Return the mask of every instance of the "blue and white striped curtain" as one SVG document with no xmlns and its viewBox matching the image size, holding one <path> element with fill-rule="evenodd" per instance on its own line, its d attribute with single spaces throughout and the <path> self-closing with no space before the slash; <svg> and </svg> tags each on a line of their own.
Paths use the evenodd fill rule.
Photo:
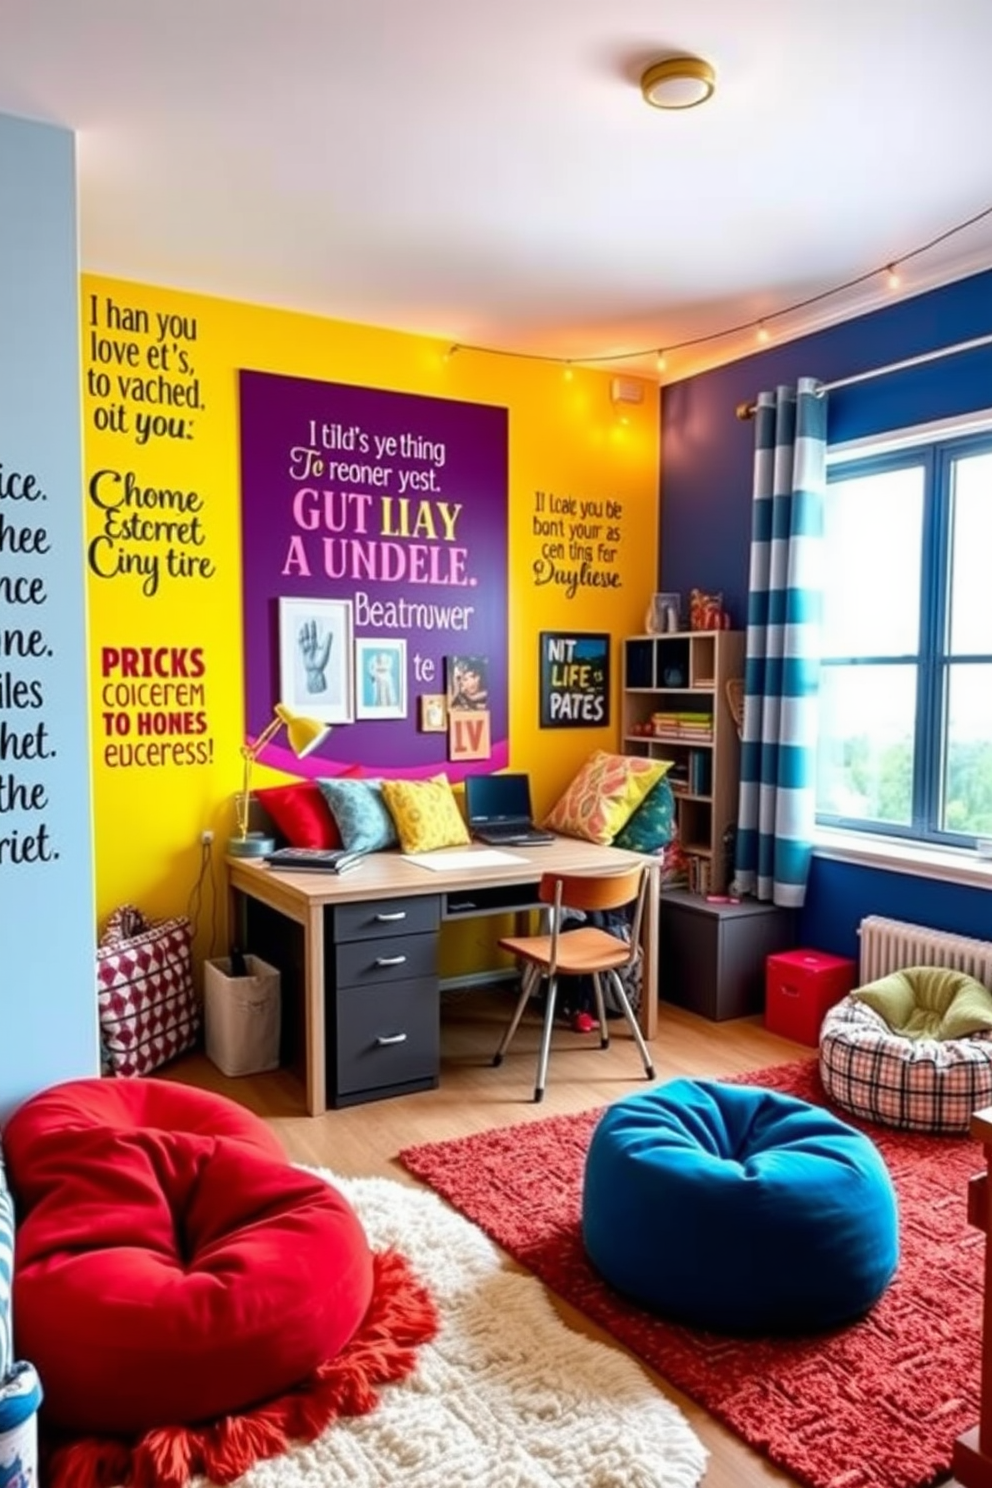
<svg viewBox="0 0 992 1488">
<path fill-rule="evenodd" d="M 821 576 L 827 401 L 822 383 L 803 377 L 794 389 L 783 387 L 759 394 L 755 416 L 754 481 L 738 829 L 735 864 L 736 891 L 784 906 L 801 906 L 804 902 L 814 827 L 820 624 L 822 603 Z"/>
</svg>

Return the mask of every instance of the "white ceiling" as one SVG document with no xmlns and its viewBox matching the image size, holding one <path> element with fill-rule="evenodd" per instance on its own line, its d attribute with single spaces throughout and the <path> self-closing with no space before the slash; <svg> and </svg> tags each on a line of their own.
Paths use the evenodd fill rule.
<svg viewBox="0 0 992 1488">
<path fill-rule="evenodd" d="M 992 204 L 992 0 L 391 0 L 0 0 L 0 111 L 60 123 L 77 131 L 82 267 L 88 271 L 429 334 L 451 341 L 577 360 L 668 346 L 744 324 L 747 330 L 668 357 L 668 378 L 754 348 L 754 320 L 888 263 Z M 706 56 L 717 69 L 717 92 L 709 104 L 679 114 L 649 109 L 637 83 L 648 62 L 676 51 Z M 912 292 L 992 264 L 992 215 L 905 266 L 903 291 Z M 871 283 L 770 324 L 776 336 L 790 336 L 892 297 L 879 275 Z M 615 371 L 654 370 L 654 356 L 615 364 Z"/>
</svg>

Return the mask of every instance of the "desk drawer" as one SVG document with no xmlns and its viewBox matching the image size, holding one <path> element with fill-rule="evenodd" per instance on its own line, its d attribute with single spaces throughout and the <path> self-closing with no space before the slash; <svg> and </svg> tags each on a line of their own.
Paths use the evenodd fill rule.
<svg viewBox="0 0 992 1488">
<path fill-rule="evenodd" d="M 379 939 L 360 940 L 337 945 L 334 951 L 337 990 L 358 986 L 371 986 L 425 977 L 437 977 L 437 934 L 386 936 Z"/>
<path fill-rule="evenodd" d="M 436 1082 L 439 1069 L 439 999 L 436 979 L 431 978 L 374 989 L 353 987 L 338 991 L 329 1059 L 337 1096 L 417 1081 Z"/>
<path fill-rule="evenodd" d="M 338 943 L 394 935 L 419 934 L 437 930 L 440 923 L 440 900 L 437 894 L 404 898 L 390 898 L 374 901 L 349 903 L 332 907 L 333 931 L 331 938 Z"/>
</svg>

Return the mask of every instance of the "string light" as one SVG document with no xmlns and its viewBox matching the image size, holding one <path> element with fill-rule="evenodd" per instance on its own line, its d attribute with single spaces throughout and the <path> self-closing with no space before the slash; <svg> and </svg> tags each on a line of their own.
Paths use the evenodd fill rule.
<svg viewBox="0 0 992 1488">
<path fill-rule="evenodd" d="M 566 381 L 572 381 L 574 374 L 571 362 L 566 362 L 564 369 L 563 376 Z"/>
<path fill-rule="evenodd" d="M 564 363 L 566 379 L 575 361 L 589 366 L 645 359 L 654 354 L 658 372 L 665 371 L 667 355 L 753 331 L 762 344 L 770 339 L 767 322 L 784 318 L 882 276 L 890 289 L 895 290 L 902 284 L 899 268 L 992 215 L 991 204 L 970 217 L 889 262 L 873 268 L 815 294 L 767 313 L 763 317 L 728 326 L 718 330 L 668 345 L 663 351 L 649 348 L 616 353 L 574 357 Z M 534 352 L 525 352 L 487 346 L 459 343 L 451 346 L 441 360 L 448 361 L 455 351 L 469 351 L 562 365 L 561 358 Z"/>
</svg>

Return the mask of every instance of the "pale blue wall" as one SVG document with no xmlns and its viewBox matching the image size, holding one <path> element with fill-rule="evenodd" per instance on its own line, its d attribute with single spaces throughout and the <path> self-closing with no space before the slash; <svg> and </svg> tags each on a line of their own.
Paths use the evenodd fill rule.
<svg viewBox="0 0 992 1488">
<path fill-rule="evenodd" d="M 95 1074 L 99 1067 L 94 962 L 94 907 L 87 684 L 78 313 L 78 270 L 74 138 L 65 130 L 0 115 L 0 766 L 0 1120 L 32 1092 L 65 1078 Z M 23 485 L 13 473 L 33 476 L 43 496 L 36 500 L 13 499 Z M 21 603 L 4 588 L 20 582 L 23 595 L 35 581 L 37 603 Z M 13 631 L 34 639 L 27 657 L 17 655 Z"/>
</svg>

